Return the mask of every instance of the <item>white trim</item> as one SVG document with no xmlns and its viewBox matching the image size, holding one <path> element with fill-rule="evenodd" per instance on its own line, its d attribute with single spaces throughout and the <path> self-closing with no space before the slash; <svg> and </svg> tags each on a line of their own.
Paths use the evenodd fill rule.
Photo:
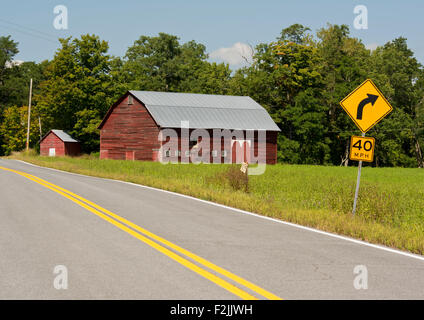
<svg viewBox="0 0 424 320">
<path fill-rule="evenodd" d="M 44 167 L 30 163 L 20 160 L 15 160 L 23 163 L 37 167 L 70 174 L 75 175 L 86 177 L 95 178 L 123 183 L 133 185 L 138 187 L 167 193 L 198 201 L 223 208 L 238 212 L 244 214 L 267 220 L 279 223 L 300 229 L 313 232 L 335 238 L 378 249 L 389 252 L 424 261 L 424 256 L 414 254 L 396 249 L 394 249 L 380 245 L 373 244 L 360 240 L 316 229 L 276 219 L 250 212 L 235 208 L 205 200 L 182 194 L 174 192 L 129 182 L 118 180 L 91 176 L 75 173 L 65 171 L 47 167 Z"/>
</svg>

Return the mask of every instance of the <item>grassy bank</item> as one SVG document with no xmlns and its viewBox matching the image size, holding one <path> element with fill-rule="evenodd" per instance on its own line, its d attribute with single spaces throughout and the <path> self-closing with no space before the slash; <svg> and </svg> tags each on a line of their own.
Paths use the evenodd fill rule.
<svg viewBox="0 0 424 320">
<path fill-rule="evenodd" d="M 42 157 L 20 153 L 10 157 L 40 165 L 67 171 L 100 177 L 118 179 L 155 187 L 185 194 L 307 226 L 405 250 L 424 255 L 424 170 L 396 168 L 363 168 L 357 213 L 354 218 L 351 214 L 357 171 L 355 167 L 339 167 L 284 165 L 267 166 L 265 174 L 258 176 L 249 176 L 248 188 L 238 175 L 239 166 L 225 165 L 164 164 L 149 162 L 106 160 L 99 160 L 93 157 L 61 158 Z"/>
</svg>

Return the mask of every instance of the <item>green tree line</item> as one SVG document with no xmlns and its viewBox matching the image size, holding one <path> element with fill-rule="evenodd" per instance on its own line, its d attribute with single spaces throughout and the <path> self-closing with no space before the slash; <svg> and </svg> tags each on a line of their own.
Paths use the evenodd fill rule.
<svg viewBox="0 0 424 320">
<path fill-rule="evenodd" d="M 19 45 L 9 36 L 0 36 L 0 155 L 24 149 L 26 137 L 28 89 L 29 79 L 33 78 L 34 88 L 30 145 L 36 147 L 42 134 L 53 128 L 66 130 L 81 141 L 84 152 L 98 151 L 99 145 L 98 125 L 112 103 L 127 90 L 145 90 L 250 96 L 267 109 L 282 131 L 278 139 L 278 162 L 300 164 L 349 165 L 348 152 L 350 136 L 359 134 L 358 130 L 338 103 L 368 77 L 373 80 L 393 106 L 393 112 L 366 134 L 376 138 L 375 166 L 424 167 L 423 151 L 424 141 L 424 68 L 416 59 L 405 38 L 400 37 L 372 50 L 367 49 L 361 40 L 350 36 L 348 25 L 329 25 L 313 34 L 309 28 L 298 23 L 282 30 L 273 42 L 258 44 L 254 51 L 253 62 L 238 70 L 231 70 L 228 64 L 209 62 L 205 45 L 192 41 L 181 43 L 177 36 L 161 33 L 156 36 L 142 36 L 129 47 L 123 57 L 108 55 L 108 42 L 89 34 L 76 38 L 59 39 L 60 45 L 51 61 L 13 63 Z"/>
</svg>

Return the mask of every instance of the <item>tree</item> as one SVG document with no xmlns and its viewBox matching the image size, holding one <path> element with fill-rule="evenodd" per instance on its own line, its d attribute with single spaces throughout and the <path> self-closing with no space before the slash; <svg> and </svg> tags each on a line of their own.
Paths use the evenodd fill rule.
<svg viewBox="0 0 424 320">
<path fill-rule="evenodd" d="M 366 49 L 361 41 L 350 36 L 348 25 L 330 25 L 312 35 L 309 28 L 300 24 L 294 24 L 283 29 L 275 41 L 256 45 L 253 63 L 232 73 L 227 64 L 210 63 L 204 45 L 195 41 L 181 43 L 178 37 L 163 32 L 154 37 L 142 36 L 131 45 L 123 58 L 108 56 L 108 44 L 94 35 L 84 35 L 79 38 L 60 39 L 61 48 L 56 51 L 53 61 L 33 62 L 11 63 L 18 52 L 17 43 L 9 37 L 0 37 L 0 155 L 24 148 L 26 129 L 26 108 L 29 78 L 34 80 L 33 112 L 30 143 L 33 147 L 38 140 L 37 115 L 41 115 L 44 132 L 53 128 L 67 130 L 82 142 L 83 150 L 87 152 L 97 150 L 99 143 L 98 125 L 112 103 L 127 90 L 145 90 L 218 94 L 248 95 L 265 107 L 282 131 L 278 137 L 278 159 L 281 163 L 336 164 L 348 165 L 349 137 L 360 132 L 338 103 L 367 78 L 371 78 L 395 109 L 367 134 L 376 138 L 375 166 L 389 166 L 424 167 L 423 147 L 424 143 L 424 68 L 416 59 L 405 38 L 397 38 L 372 51 Z"/>
<path fill-rule="evenodd" d="M 277 39 L 280 41 L 293 42 L 297 44 L 305 44 L 309 43 L 309 45 L 312 41 L 312 36 L 308 33 L 311 29 L 300 24 L 294 24 L 286 28 L 281 31 L 281 36 Z"/>
<path fill-rule="evenodd" d="M 1 36 L 0 39 L 0 124 L 2 123 L 4 115 L 3 116 L 5 106 L 8 101 L 8 92 L 4 86 L 5 79 L 7 79 L 10 69 L 13 65 L 10 64 L 13 58 L 18 52 L 17 43 L 10 39 L 10 36 Z M 4 144 L 4 135 L 0 135 L 0 154 L 1 156 L 4 152 L 1 146 Z"/>
<path fill-rule="evenodd" d="M 45 132 L 55 128 L 69 131 L 74 136 L 82 142 L 82 149 L 87 152 L 98 150 L 98 130 L 93 128 L 99 123 L 111 104 L 117 99 L 118 93 L 114 91 L 115 87 L 111 83 L 111 72 L 112 59 L 107 53 L 109 44 L 94 35 L 82 35 L 80 39 L 73 38 L 60 39 L 61 47 L 57 52 L 46 70 L 47 80 L 40 84 L 40 93 L 35 96 L 38 110 L 42 116 Z"/>
<path fill-rule="evenodd" d="M 422 113 L 423 87 L 422 83 L 423 71 L 422 67 L 415 58 L 413 52 L 409 49 L 405 38 L 401 37 L 387 43 L 383 46 L 378 48 L 371 54 L 369 66 L 370 73 L 386 97 L 390 102 L 394 109 L 390 115 L 383 120 L 380 124 L 370 131 L 370 134 L 374 134 L 381 144 L 376 151 L 376 158 L 379 165 L 388 166 L 422 166 L 422 129 Z"/>
<path fill-rule="evenodd" d="M 269 44 L 261 44 L 256 47 L 256 52 L 253 65 L 237 72 L 231 81 L 232 93 L 249 95 L 267 108 L 274 120 L 282 130 L 278 142 L 278 161 L 301 163 L 325 163 L 329 160 L 328 148 L 324 146 L 326 140 L 325 115 L 321 102 L 321 95 L 320 90 L 323 86 L 321 72 L 322 61 L 318 54 L 318 49 L 307 32 L 309 28 L 297 24 L 282 30 L 281 35 L 276 41 Z M 304 154 L 307 149 L 309 154 Z"/>
<path fill-rule="evenodd" d="M 18 65 L 14 66 L 9 70 L 8 75 L 4 82 L 3 87 L 4 92 L 7 92 L 7 97 L 4 104 L 8 106 L 15 105 L 20 106 L 28 104 L 29 90 L 30 79 L 33 79 L 33 94 L 39 93 L 39 84 L 46 79 L 44 73 L 49 63 L 47 60 L 40 63 L 30 62 L 24 62 Z"/>
<path fill-rule="evenodd" d="M 1 147 L 5 155 L 9 155 L 13 151 L 19 151 L 25 149 L 27 129 L 28 106 L 9 106 L 4 110 L 3 119 L 0 125 L 0 135 L 2 138 Z M 39 140 L 38 119 L 35 113 L 35 116 L 31 117 L 30 132 L 30 142 L 33 147 Z"/>
<path fill-rule="evenodd" d="M 190 41 L 180 45 L 178 37 L 164 33 L 160 33 L 155 37 L 141 36 L 127 51 L 122 69 L 122 82 L 126 82 L 128 87 L 134 90 L 170 91 L 175 92 L 210 93 L 222 94 L 226 92 L 227 88 L 226 84 L 230 78 L 231 72 L 227 66 L 223 64 L 210 63 L 206 60 L 208 56 L 205 51 L 205 46 L 194 41 Z"/>
<path fill-rule="evenodd" d="M 11 67 L 10 62 L 11 64 L 13 58 L 19 51 L 17 47 L 18 43 L 12 40 L 10 35 L 5 37 L 3 36 L 0 37 L 0 85 L 1 87 L 4 83 L 4 79 L 8 70 Z"/>
<path fill-rule="evenodd" d="M 369 52 L 365 47 L 360 40 L 349 37 L 349 28 L 345 25 L 333 25 L 329 24 L 327 28 L 320 29 L 317 34 L 319 40 L 317 44 L 319 51 L 319 55 L 322 59 L 322 73 L 325 86 L 322 91 L 323 101 L 326 107 L 329 147 L 331 151 L 331 162 L 334 164 L 340 163 L 346 165 L 348 164 L 348 153 L 350 136 L 359 132 L 352 122 L 340 106 L 339 102 L 355 88 L 367 78 L 366 64 L 369 57 Z"/>
<path fill-rule="evenodd" d="M 22 62 L 16 63 L 13 59 L 18 52 L 17 43 L 10 39 L 10 36 L 6 37 L 0 37 L 0 126 L 2 126 L 2 133 L 0 136 L 0 155 L 9 154 L 11 151 L 20 150 L 21 144 L 17 142 L 21 140 L 20 131 L 17 131 L 19 121 L 17 119 L 23 115 L 22 106 L 27 105 L 28 101 L 30 79 L 33 78 L 33 84 L 34 92 L 37 92 L 37 86 L 43 79 L 43 72 L 48 62 L 44 61 L 38 64 L 34 62 Z M 10 128 L 10 132 L 5 129 Z M 35 143 L 37 140 L 31 139 Z M 15 134 L 19 136 L 14 137 Z"/>
<path fill-rule="evenodd" d="M 424 71 L 421 67 L 420 73 L 417 80 L 415 84 L 416 91 L 418 98 L 415 108 L 415 117 L 413 121 L 413 134 L 415 142 L 414 145 L 415 152 L 417 163 L 418 168 L 424 168 L 424 152 L 423 147 L 424 149 Z"/>
</svg>

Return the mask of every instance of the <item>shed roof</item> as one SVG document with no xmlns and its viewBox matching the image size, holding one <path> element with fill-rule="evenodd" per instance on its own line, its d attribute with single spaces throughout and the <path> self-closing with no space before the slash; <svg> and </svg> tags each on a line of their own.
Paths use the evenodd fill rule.
<svg viewBox="0 0 424 320">
<path fill-rule="evenodd" d="M 201 128 L 212 129 L 216 128 L 225 129 L 281 131 L 264 108 L 251 98 L 247 96 L 238 96 L 220 95 L 166 92 L 144 91 L 129 91 L 130 94 L 143 103 L 156 122 L 160 127 L 181 128 L 181 121 L 189 121 L 189 128 Z M 109 114 L 113 110 L 110 110 L 99 127 L 101 128 Z"/>
<path fill-rule="evenodd" d="M 79 141 L 73 138 L 67 133 L 65 131 L 56 129 L 53 129 L 46 133 L 40 141 L 40 144 L 44 139 L 46 137 L 52 132 L 60 139 L 64 142 L 79 142 Z"/>
</svg>

